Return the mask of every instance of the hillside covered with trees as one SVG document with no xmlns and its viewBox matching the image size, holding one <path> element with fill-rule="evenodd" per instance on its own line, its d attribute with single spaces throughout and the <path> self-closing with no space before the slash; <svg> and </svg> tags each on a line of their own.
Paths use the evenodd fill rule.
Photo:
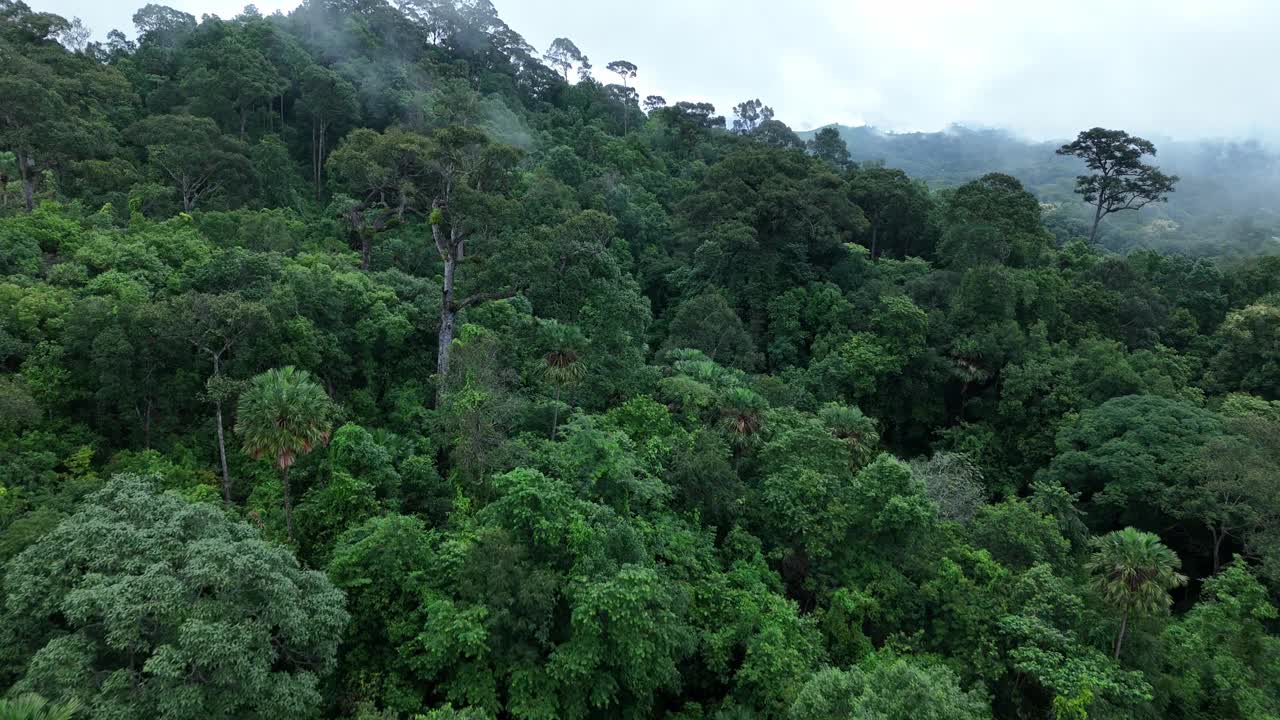
<svg viewBox="0 0 1280 720">
<path fill-rule="evenodd" d="M 116 31 L 100 44 L 79 24 L 12 0 L 0 0 L 0 693 L 0 718 L 684 720 L 1273 720 L 1280 715 L 1280 259 L 1260 240 L 1196 238 L 1194 255 L 1113 240 L 1177 206 L 1182 236 L 1215 220 L 1177 198 L 1200 181 L 1126 133 L 1093 128 L 1049 158 L 1057 194 L 997 161 L 964 178 L 905 172 L 832 128 L 803 139 L 753 99 L 722 115 L 705 103 L 636 96 L 632 62 L 587 56 L 568 38 L 534 50 L 485 0 L 309 0 L 287 16 L 196 17 L 152 3 L 135 13 L 136 41 Z"/>
<path fill-rule="evenodd" d="M 1166 202 L 1149 206 L 1142 211 L 1119 219 L 1103 228 L 1098 243 L 1113 250 L 1155 249 L 1202 257 L 1240 256 L 1280 252 L 1280 151 L 1257 140 L 1158 141 L 1160 165 L 1181 177 L 1177 190 Z M 954 126 L 942 132 L 890 133 L 871 127 L 832 126 L 846 143 L 854 160 L 902 169 L 911 177 L 927 181 L 933 189 L 955 187 L 992 171 L 1015 176 L 1045 204 L 1043 220 L 1061 242 L 1079 234 L 1090 218 L 1073 193 L 1074 180 L 1080 171 L 1079 163 L 1054 153 L 1062 142 L 1032 142 L 1005 131 Z M 817 131 L 797 132 L 802 139 L 811 140 Z"/>
</svg>

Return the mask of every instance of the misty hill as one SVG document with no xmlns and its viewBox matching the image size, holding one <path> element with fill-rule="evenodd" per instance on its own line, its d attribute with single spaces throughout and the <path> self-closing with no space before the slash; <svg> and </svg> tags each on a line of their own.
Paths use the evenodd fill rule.
<svg viewBox="0 0 1280 720">
<path fill-rule="evenodd" d="M 575 42 L 562 36 L 539 53 L 481 0 L 308 0 L 287 15 L 196 16 L 151 3 L 134 14 L 136 42 L 117 32 L 94 44 L 76 23 L 13 0 L 0 0 L 0 717 L 337 720 L 1117 720 L 1277 720 L 1280 710 L 1280 254 L 1269 255 L 1275 159 L 1256 147 L 1160 144 L 1159 162 L 1186 176 L 1168 207 L 1104 219 L 1106 248 L 1089 244 L 1069 161 L 993 130 L 888 137 L 870 130 L 828 131 L 807 146 L 758 99 L 719 109 L 695 100 L 637 95 L 640 68 L 603 43 L 588 48 L 605 85 Z M 1090 136 L 1109 157 L 1148 150 L 1120 128 Z M 1164 195 L 1168 177 L 1129 163 L 1149 180 L 1144 197 Z M 1134 248 L 1187 248 L 1214 258 Z"/>
<path fill-rule="evenodd" d="M 1138 213 L 1117 217 L 1101 232 L 1102 243 L 1115 250 L 1125 250 L 1137 247 L 1157 247 L 1204 255 L 1275 252 L 1280 246 L 1280 154 L 1256 141 L 1177 141 L 1153 138 L 1160 150 L 1155 162 L 1165 170 L 1182 178 L 1167 205 L 1152 205 Z M 1054 153 L 1065 140 L 1034 142 L 1002 129 L 976 129 L 955 124 L 939 132 L 890 133 L 871 126 L 834 125 L 848 146 L 852 159 L 862 163 L 883 163 L 929 183 L 935 189 L 954 187 L 990 172 L 1002 172 L 1016 177 L 1046 204 L 1046 220 L 1060 237 L 1078 235 L 1088 211 L 1073 192 L 1075 176 L 1083 170 L 1079 160 Z M 807 141 L 816 129 L 796 134 Z"/>
</svg>

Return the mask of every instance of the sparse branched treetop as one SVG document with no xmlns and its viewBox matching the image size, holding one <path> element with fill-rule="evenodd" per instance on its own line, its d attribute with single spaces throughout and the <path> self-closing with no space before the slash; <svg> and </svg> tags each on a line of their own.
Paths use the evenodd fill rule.
<svg viewBox="0 0 1280 720">
<path fill-rule="evenodd" d="M 560 37 L 555 39 L 543 56 L 552 67 L 561 72 L 567 82 L 569 78 L 569 72 L 575 63 L 580 65 L 584 63 L 587 59 L 569 38 Z"/>
<path fill-rule="evenodd" d="M 733 132 L 740 134 L 749 134 L 761 125 L 773 119 L 775 113 L 771 107 L 763 105 L 759 98 L 742 102 L 734 107 L 733 111 L 735 118 L 732 125 Z"/>
<path fill-rule="evenodd" d="M 618 75 L 623 83 L 624 87 L 628 86 L 628 79 L 632 79 L 636 77 L 637 73 L 637 66 L 629 61 L 623 60 L 616 60 L 607 64 L 606 69 Z"/>
<path fill-rule="evenodd" d="M 1094 243 L 1101 218 L 1110 214 L 1126 210 L 1137 210 L 1152 202 L 1165 202 L 1179 178 L 1165 174 L 1156 167 L 1142 162 L 1144 155 L 1156 155 L 1154 143 L 1120 130 L 1110 130 L 1096 127 L 1079 134 L 1076 140 L 1059 148 L 1057 154 L 1080 157 L 1093 174 L 1077 176 L 1076 192 L 1095 208 L 1089 241 Z"/>
</svg>

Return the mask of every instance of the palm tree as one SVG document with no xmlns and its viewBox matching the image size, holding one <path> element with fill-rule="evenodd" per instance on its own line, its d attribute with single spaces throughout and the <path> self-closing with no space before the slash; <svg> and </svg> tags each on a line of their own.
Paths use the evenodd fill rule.
<svg viewBox="0 0 1280 720">
<path fill-rule="evenodd" d="M 1176 554 L 1162 544 L 1156 535 L 1129 527 L 1092 540 L 1093 554 L 1087 565 L 1088 570 L 1094 575 L 1094 586 L 1106 602 L 1121 612 L 1121 622 L 1114 646 L 1114 656 L 1118 660 L 1130 615 L 1151 615 L 1168 608 L 1171 603 L 1170 590 L 1185 583 L 1187 578 L 1179 573 L 1180 561 Z"/>
<path fill-rule="evenodd" d="M 743 387 L 733 387 L 726 390 L 720 401 L 720 412 L 723 424 L 728 432 L 730 441 L 734 447 L 736 459 L 735 463 L 739 461 L 747 449 L 755 442 L 757 434 L 763 429 L 764 417 L 768 404 L 765 399 L 750 389 Z"/>
<path fill-rule="evenodd" d="M 80 708 L 79 701 L 72 699 L 62 703 L 52 704 L 37 694 L 30 693 L 11 699 L 0 699 L 0 720 L 70 720 Z"/>
<path fill-rule="evenodd" d="M 254 377 L 239 400 L 236 433 L 241 436 L 245 452 L 256 459 L 269 457 L 281 472 L 284 507 L 289 540 L 293 541 L 293 529 L 289 469 L 299 455 L 310 452 L 314 447 L 328 441 L 335 408 L 328 396 L 307 371 L 289 366 L 270 370 Z"/>
<path fill-rule="evenodd" d="M 555 388 L 555 402 L 551 435 L 551 439 L 555 441 L 557 433 L 560 398 L 563 387 L 575 384 L 584 376 L 585 369 L 578 351 L 586 341 L 576 327 L 561 325 L 552 321 L 548 326 L 551 349 L 544 357 L 543 375 Z"/>
<path fill-rule="evenodd" d="M 832 402 L 825 405 L 819 410 L 819 417 L 834 436 L 844 442 L 849 449 L 850 467 L 854 472 L 873 458 L 880 438 L 875 420 L 867 416 L 856 406 L 847 406 Z"/>
</svg>

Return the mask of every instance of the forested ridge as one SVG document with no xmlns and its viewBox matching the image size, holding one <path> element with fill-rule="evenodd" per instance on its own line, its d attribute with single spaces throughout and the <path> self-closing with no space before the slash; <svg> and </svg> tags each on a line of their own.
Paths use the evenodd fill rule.
<svg viewBox="0 0 1280 720">
<path fill-rule="evenodd" d="M 706 103 L 639 97 L 631 83 L 645 68 L 597 56 L 608 84 L 569 38 L 536 51 L 484 0 L 310 0 L 285 17 L 247 10 L 230 21 L 149 4 L 135 14 L 136 41 L 118 32 L 97 43 L 80 23 L 0 0 L 0 689 L 0 718 L 310 718 L 790 720 L 1252 719 L 1280 718 L 1280 264 L 1264 225 L 1194 238 L 1194 254 L 1166 252 L 1172 243 L 1115 242 L 1115 228 L 1151 225 L 1196 179 L 1162 163 L 1152 143 L 1119 130 L 1087 129 L 1054 156 L 1070 173 L 1058 196 L 1040 199 L 1002 166 L 942 182 L 906 174 L 828 128 L 801 139 L 757 99 L 722 114 Z M 1190 203 L 1180 226 L 1217 227 Z"/>
</svg>

